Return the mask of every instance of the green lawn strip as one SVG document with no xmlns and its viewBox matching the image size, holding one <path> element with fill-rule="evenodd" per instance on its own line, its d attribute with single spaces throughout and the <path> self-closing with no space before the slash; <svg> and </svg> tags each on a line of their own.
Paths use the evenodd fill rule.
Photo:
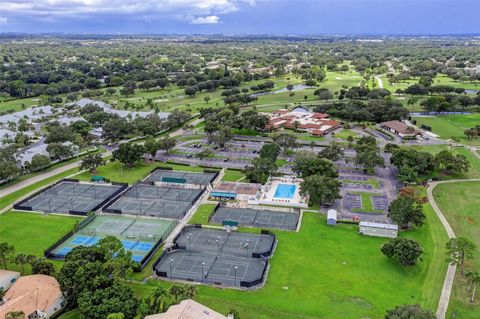
<svg viewBox="0 0 480 319">
<path fill-rule="evenodd" d="M 205 225 L 209 224 L 209 218 L 216 206 L 216 204 L 201 204 L 195 213 L 188 222 L 190 224 L 200 224 Z"/>
<path fill-rule="evenodd" d="M 371 178 L 366 181 L 350 180 L 342 180 L 342 182 L 356 184 L 361 184 L 372 185 L 373 188 L 378 189 L 379 189 L 381 185 L 380 186 L 380 181 L 374 178 Z"/>
<path fill-rule="evenodd" d="M 402 267 L 381 254 L 379 247 L 389 239 L 359 236 L 358 227 L 353 225 L 344 225 L 332 228 L 326 225 L 326 217 L 313 213 L 305 213 L 300 233 L 275 231 L 279 242 L 271 263 L 266 286 L 258 290 L 246 291 L 199 286 L 199 293 L 194 299 L 226 315 L 230 309 L 237 309 L 242 319 L 257 318 L 276 318 L 280 319 L 301 318 L 382 318 L 385 311 L 403 303 L 417 303 L 434 310 L 437 304 L 446 268 L 443 248 L 446 241 L 446 234 L 433 212 L 426 206 L 427 225 L 422 228 L 400 234 L 422 242 L 425 252 L 423 260 L 415 267 Z M 164 281 L 150 280 L 146 283 L 131 283 L 138 297 L 144 295 L 159 286 L 168 288 L 170 284 Z"/>
<path fill-rule="evenodd" d="M 83 219 L 79 217 L 51 215 L 47 215 L 38 213 L 10 211 L 0 215 L 0 238 L 6 239 L 8 243 L 14 245 L 16 249 L 16 254 L 22 253 L 27 254 L 31 254 L 39 257 L 43 256 L 44 251 L 73 229 L 77 222 Z M 9 268 L 19 270 L 19 266 L 10 263 Z M 60 261 L 54 261 L 55 266 L 59 267 L 63 263 Z"/>
<path fill-rule="evenodd" d="M 0 209 L 4 208 L 8 205 L 12 204 L 16 201 L 34 191 L 37 189 L 50 184 L 56 181 L 78 172 L 80 170 L 77 168 L 74 168 L 50 177 L 38 182 L 25 187 L 1 198 L 0 199 Z"/>
<path fill-rule="evenodd" d="M 83 316 L 80 312 L 79 309 L 75 309 L 68 311 L 61 314 L 58 318 L 59 319 L 79 319 L 83 318 Z"/>
<path fill-rule="evenodd" d="M 113 162 L 109 162 L 105 165 L 98 167 L 95 175 L 104 176 L 112 181 L 133 184 L 143 179 L 150 174 L 153 169 L 157 167 L 168 167 L 176 170 L 198 172 L 202 172 L 204 169 L 200 167 L 158 162 L 147 162 L 143 160 L 136 163 L 134 167 L 129 168 L 123 165 L 123 166 L 117 161 Z M 92 174 L 88 172 L 84 172 L 75 177 L 83 181 L 90 181 Z"/>
<path fill-rule="evenodd" d="M 457 236 L 467 237 L 475 242 L 477 246 L 477 250 L 472 260 L 468 260 L 466 268 L 472 268 L 479 272 L 480 268 L 480 216 L 478 212 L 478 207 L 480 207 L 480 199 L 477 195 L 480 190 L 480 182 L 476 181 L 467 182 L 443 184 L 436 186 L 433 193 L 436 202 Z M 452 298 L 447 318 L 465 318 L 469 319 L 480 318 L 480 301 L 477 297 L 475 305 L 468 302 L 470 295 L 466 290 L 466 281 L 457 274 L 456 280 L 454 286 Z"/>
<path fill-rule="evenodd" d="M 338 132 L 335 132 L 334 137 L 337 138 L 345 140 L 347 140 L 349 136 L 352 136 L 354 138 L 358 137 L 359 135 L 355 132 L 348 129 L 344 129 Z"/>
<path fill-rule="evenodd" d="M 230 169 L 227 169 L 222 179 L 222 181 L 225 181 L 234 182 L 243 180 L 245 177 L 243 171 Z"/>
<path fill-rule="evenodd" d="M 357 209 L 357 208 L 351 210 L 355 212 L 378 213 L 383 213 L 384 211 L 382 210 L 374 209 L 373 205 L 373 201 L 372 196 L 373 198 L 374 193 L 359 192 L 348 192 L 355 195 L 360 195 L 361 197 L 362 204 L 362 208 Z"/>
<path fill-rule="evenodd" d="M 473 114 L 442 115 L 438 116 L 424 117 L 414 117 L 417 126 L 419 127 L 423 124 L 430 126 L 432 128 L 432 132 L 436 134 L 443 139 L 449 139 L 453 138 L 457 139 L 462 143 L 472 145 L 480 145 L 480 139 L 467 140 L 466 136 L 464 135 L 464 131 L 477 125 L 480 123 L 480 114 L 475 113 Z"/>
</svg>

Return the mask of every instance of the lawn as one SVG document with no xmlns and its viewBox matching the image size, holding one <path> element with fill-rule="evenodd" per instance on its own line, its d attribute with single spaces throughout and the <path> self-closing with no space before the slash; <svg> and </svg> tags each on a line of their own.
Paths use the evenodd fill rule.
<svg viewBox="0 0 480 319">
<path fill-rule="evenodd" d="M 216 204 L 201 204 L 195 213 L 188 222 L 190 224 L 200 224 L 205 225 L 209 224 L 209 218 L 216 206 Z"/>
<path fill-rule="evenodd" d="M 336 132 L 335 131 L 334 136 L 332 132 L 333 137 L 345 140 L 347 140 L 349 136 L 353 136 L 351 137 L 355 138 L 359 136 L 356 132 L 346 129 L 344 129 L 338 132 Z"/>
<path fill-rule="evenodd" d="M 153 169 L 157 167 L 171 167 L 175 170 L 199 172 L 203 172 L 203 168 L 196 166 L 188 166 L 176 164 L 153 162 L 147 162 L 143 160 L 137 163 L 131 168 L 126 167 L 117 161 L 113 162 L 108 162 L 106 165 L 98 167 L 95 175 L 103 176 L 110 179 L 111 181 L 124 183 L 133 184 L 143 179 L 150 174 Z M 92 174 L 88 172 L 85 172 L 75 177 L 83 181 L 90 181 Z"/>
<path fill-rule="evenodd" d="M 468 114 L 450 115 L 426 117 L 414 117 L 419 127 L 423 124 L 425 124 L 431 127 L 433 132 L 443 139 L 449 139 L 454 138 L 465 144 L 480 145 L 480 139 L 475 139 L 469 142 L 464 134 L 465 130 L 480 124 L 480 114 L 476 113 L 477 114 Z"/>
<path fill-rule="evenodd" d="M 378 213 L 382 213 L 385 211 L 381 210 L 378 210 L 374 209 L 373 205 L 373 201 L 372 197 L 373 193 L 363 192 L 349 192 L 353 194 L 359 195 L 361 196 L 362 208 L 357 208 L 351 210 L 355 212 Z"/>
<path fill-rule="evenodd" d="M 478 247 L 473 260 L 468 261 L 467 268 L 473 268 L 477 271 L 480 271 L 480 215 L 478 209 L 480 206 L 480 197 L 476 195 L 480 192 L 480 182 L 471 181 L 471 182 L 440 184 L 434 190 L 434 196 L 437 203 L 453 229 L 456 235 L 469 238 L 475 242 Z M 464 280 L 457 274 L 457 276 L 447 318 L 464 318 L 469 319 L 480 318 L 480 298 L 476 298 L 476 303 L 472 305 L 468 300 L 469 295 L 466 291 L 466 286 Z"/>
<path fill-rule="evenodd" d="M 43 252 L 66 234 L 73 229 L 74 225 L 83 218 L 69 216 L 47 215 L 37 213 L 17 212 L 10 211 L 0 215 L 0 238 L 15 246 L 17 255 L 19 253 L 30 254 L 38 256 L 43 256 Z M 20 270 L 19 266 L 11 264 L 9 268 Z M 60 262 L 54 263 L 58 266 Z"/>
<path fill-rule="evenodd" d="M 225 172 L 224 176 L 222 179 L 222 181 L 227 181 L 232 182 L 241 181 L 245 179 L 245 175 L 244 175 L 243 171 L 230 169 L 226 169 Z"/>
<path fill-rule="evenodd" d="M 327 227 L 325 217 L 314 213 L 305 213 L 301 231 L 297 233 L 275 231 L 279 242 L 273 258 L 265 287 L 254 291 L 242 291 L 199 286 L 198 301 L 225 314 L 231 309 L 236 309 L 242 319 L 275 318 L 279 319 L 302 318 L 382 318 L 386 310 L 403 303 L 419 303 L 431 309 L 436 307 L 446 267 L 443 251 L 436 247 L 443 247 L 447 239 L 441 225 L 428 205 L 424 207 L 428 223 L 421 229 L 402 234 L 420 240 L 426 253 L 422 262 L 418 266 L 403 268 L 380 254 L 380 247 L 387 239 L 359 236 L 356 226 L 348 225 L 333 227 Z M 144 295 L 156 287 L 170 285 L 162 281 L 151 280 L 145 283 L 131 283 L 138 295 Z"/>
</svg>

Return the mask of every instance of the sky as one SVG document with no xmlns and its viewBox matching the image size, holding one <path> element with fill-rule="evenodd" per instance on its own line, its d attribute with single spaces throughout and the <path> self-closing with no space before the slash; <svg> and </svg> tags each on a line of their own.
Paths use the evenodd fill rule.
<svg viewBox="0 0 480 319">
<path fill-rule="evenodd" d="M 52 33 L 145 34 L 223 34 L 227 35 L 242 34 L 302 35 L 389 34 L 415 35 L 432 34 L 480 34 L 480 0 L 0 0 L 0 32 Z"/>
</svg>

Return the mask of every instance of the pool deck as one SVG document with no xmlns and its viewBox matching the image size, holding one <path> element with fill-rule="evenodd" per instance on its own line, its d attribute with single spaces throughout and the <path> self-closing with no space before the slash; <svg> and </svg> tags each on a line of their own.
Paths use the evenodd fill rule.
<svg viewBox="0 0 480 319">
<path fill-rule="evenodd" d="M 289 177 L 282 177 L 278 178 L 270 179 L 262 188 L 262 192 L 260 197 L 258 200 L 258 204 L 268 205 L 283 206 L 295 207 L 306 208 L 308 207 L 308 200 L 302 197 L 299 192 L 300 188 L 300 180 Z M 278 196 L 277 189 L 281 185 L 287 185 L 280 187 L 295 186 L 295 191 L 292 197 L 287 198 L 283 197 L 275 197 L 276 195 Z M 285 194 L 279 194 L 283 196 Z"/>
</svg>

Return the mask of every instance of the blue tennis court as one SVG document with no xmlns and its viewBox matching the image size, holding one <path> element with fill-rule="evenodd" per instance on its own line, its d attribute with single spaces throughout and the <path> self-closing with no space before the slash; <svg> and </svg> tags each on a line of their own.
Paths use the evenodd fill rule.
<svg viewBox="0 0 480 319">
<path fill-rule="evenodd" d="M 91 238 L 91 236 L 77 235 L 76 238 L 75 236 L 71 242 L 71 243 L 75 245 L 83 245 L 87 243 Z"/>
<path fill-rule="evenodd" d="M 130 250 L 135 251 L 147 252 L 151 250 L 153 246 L 153 243 L 145 242 L 139 242 Z"/>
<path fill-rule="evenodd" d="M 58 253 L 58 254 L 62 256 L 66 256 L 72 249 L 71 247 L 64 247 L 60 249 Z"/>
<path fill-rule="evenodd" d="M 132 255 L 132 260 L 136 262 L 140 262 L 139 263 L 143 260 L 144 256 L 140 255 Z"/>
<path fill-rule="evenodd" d="M 121 241 L 123 245 L 123 247 L 127 250 L 133 250 L 131 249 L 135 246 L 136 242 L 127 240 L 123 240 Z"/>
</svg>

